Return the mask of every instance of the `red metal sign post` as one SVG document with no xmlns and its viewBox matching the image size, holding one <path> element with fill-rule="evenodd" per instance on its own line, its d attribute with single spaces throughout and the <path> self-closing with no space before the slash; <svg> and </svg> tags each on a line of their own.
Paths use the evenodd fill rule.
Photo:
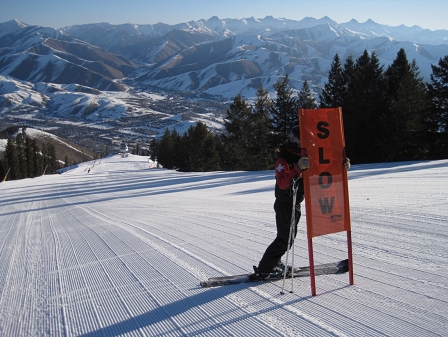
<svg viewBox="0 0 448 337">
<path fill-rule="evenodd" d="M 325 108 L 323 109 L 299 109 L 299 119 L 301 144 L 303 154 L 307 154 L 310 160 L 310 166 L 303 174 L 305 191 L 305 199 L 307 230 L 312 295 L 316 296 L 315 275 L 312 237 L 347 231 L 347 237 L 349 268 L 349 279 L 350 285 L 354 285 L 353 272 L 351 228 L 347 172 L 343 165 L 346 156 L 345 151 L 345 143 L 341 108 Z"/>
</svg>

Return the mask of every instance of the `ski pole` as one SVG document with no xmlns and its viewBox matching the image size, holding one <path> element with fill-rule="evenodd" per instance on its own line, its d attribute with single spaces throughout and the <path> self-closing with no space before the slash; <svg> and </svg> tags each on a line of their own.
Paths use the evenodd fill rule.
<svg viewBox="0 0 448 337">
<path fill-rule="evenodd" d="M 293 293 L 294 277 L 294 265 L 295 252 L 294 254 L 295 248 L 295 240 L 294 242 L 296 235 L 296 215 L 295 217 L 296 211 L 296 199 L 298 187 L 298 179 L 294 179 L 293 190 L 293 206 L 291 220 L 291 224 L 290 231 L 292 231 L 292 249 L 291 270 L 291 288 L 290 293 Z"/>
<path fill-rule="evenodd" d="M 294 259 L 294 253 L 293 236 L 295 236 L 295 211 L 296 195 L 298 187 L 298 184 L 296 184 L 297 180 L 295 179 L 294 178 L 293 185 L 293 199 L 292 210 L 290 227 L 286 258 L 285 264 L 285 268 L 283 278 L 283 283 L 281 292 L 282 296 L 284 293 L 284 289 L 286 278 L 287 269 L 288 267 L 289 251 L 292 244 L 293 250 L 292 248 L 293 251 L 291 272 L 293 273 L 294 267 L 293 263 Z M 291 294 L 293 291 L 293 281 L 292 279 L 291 288 Z"/>
<path fill-rule="evenodd" d="M 291 288 L 290 293 L 293 293 L 294 275 L 293 276 L 294 270 L 294 260 L 295 252 L 294 254 L 295 243 L 294 245 L 295 241 L 294 240 L 296 235 L 295 222 L 295 203 L 293 206 L 293 211 L 294 215 L 292 215 L 291 222 L 291 227 L 292 235 L 291 233 L 293 244 L 292 242 L 292 247 L 291 270 Z M 297 189 L 295 189 L 294 192 L 295 194 Z M 292 198 L 295 199 L 295 198 L 296 197 Z"/>
</svg>

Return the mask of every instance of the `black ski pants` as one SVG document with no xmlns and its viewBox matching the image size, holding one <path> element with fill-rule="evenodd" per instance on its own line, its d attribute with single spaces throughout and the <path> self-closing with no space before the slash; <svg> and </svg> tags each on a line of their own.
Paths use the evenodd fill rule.
<svg viewBox="0 0 448 337">
<path fill-rule="evenodd" d="M 268 246 L 258 266 L 260 272 L 269 272 L 280 262 L 282 257 L 286 252 L 288 248 L 288 243 L 290 232 L 292 212 L 292 201 L 287 203 L 276 200 L 274 204 L 275 215 L 276 217 L 277 235 L 273 242 Z M 294 239 L 297 233 L 297 225 L 301 216 L 300 203 L 295 209 Z M 293 242 L 291 242 L 292 247 Z"/>
</svg>

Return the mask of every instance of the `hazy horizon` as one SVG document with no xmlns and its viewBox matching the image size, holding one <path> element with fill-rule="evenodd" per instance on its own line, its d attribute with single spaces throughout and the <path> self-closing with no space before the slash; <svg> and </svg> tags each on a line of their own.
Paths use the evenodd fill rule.
<svg viewBox="0 0 448 337">
<path fill-rule="evenodd" d="M 113 24 L 131 23 L 136 24 L 155 24 L 161 22 L 168 24 L 175 24 L 209 18 L 216 16 L 222 19 L 263 18 L 270 16 L 300 21 L 307 16 L 319 19 L 326 16 L 339 23 L 344 23 L 354 19 L 360 22 L 364 22 L 370 19 L 380 24 L 392 26 L 404 25 L 411 27 L 416 25 L 429 30 L 448 29 L 448 22 L 445 17 L 448 10 L 448 2 L 440 0 L 421 1 L 407 0 L 390 1 L 380 0 L 368 3 L 349 0 L 334 1 L 326 0 L 311 2 L 288 0 L 282 1 L 281 7 L 274 1 L 255 0 L 241 1 L 230 0 L 225 2 L 218 2 L 201 0 L 187 1 L 176 0 L 158 1 L 130 0 L 126 1 L 114 0 L 106 0 L 69 2 L 46 0 L 37 1 L 29 0 L 3 0 L 0 15 L 0 22 L 6 22 L 15 19 L 31 25 L 36 25 L 58 29 L 71 25 L 106 22 Z"/>
</svg>

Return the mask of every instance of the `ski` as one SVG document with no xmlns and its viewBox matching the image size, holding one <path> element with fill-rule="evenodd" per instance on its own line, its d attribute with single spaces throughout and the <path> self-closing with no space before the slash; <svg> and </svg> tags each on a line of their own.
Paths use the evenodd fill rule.
<svg viewBox="0 0 448 337">
<path fill-rule="evenodd" d="M 250 274 L 240 274 L 242 275 L 226 276 L 209 278 L 208 280 L 199 282 L 201 287 L 214 287 L 235 284 L 253 282 L 266 282 L 279 280 L 283 279 L 283 275 L 272 276 L 264 280 L 256 280 L 252 281 L 248 279 Z M 315 275 L 339 274 L 344 273 L 348 271 L 348 259 L 336 262 L 316 265 L 315 264 L 314 269 Z M 305 277 L 310 276 L 310 266 L 305 266 L 307 267 L 294 268 L 294 272 L 292 275 L 291 273 L 287 274 L 287 278 L 294 277 Z"/>
</svg>

